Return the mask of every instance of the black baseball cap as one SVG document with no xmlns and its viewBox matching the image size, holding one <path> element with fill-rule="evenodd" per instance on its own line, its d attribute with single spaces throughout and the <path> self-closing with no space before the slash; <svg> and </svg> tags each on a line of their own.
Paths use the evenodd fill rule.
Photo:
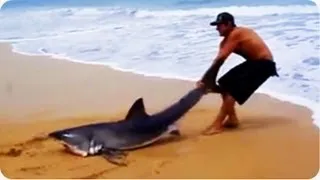
<svg viewBox="0 0 320 180">
<path fill-rule="evenodd" d="M 232 22 L 230 23 L 235 26 L 234 18 L 233 15 L 227 12 L 221 12 L 223 13 L 219 13 L 217 16 L 216 20 L 210 23 L 211 26 L 215 26 L 219 24 L 223 24 L 228 22 Z"/>
</svg>

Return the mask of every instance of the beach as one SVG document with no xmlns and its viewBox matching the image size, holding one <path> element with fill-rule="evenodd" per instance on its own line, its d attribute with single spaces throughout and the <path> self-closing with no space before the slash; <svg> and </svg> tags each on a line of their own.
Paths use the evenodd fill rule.
<svg viewBox="0 0 320 180">
<path fill-rule="evenodd" d="M 143 97 L 147 113 L 153 113 L 159 111 L 173 103 L 195 86 L 195 82 L 144 76 L 127 72 L 116 71 L 106 66 L 83 64 L 57 59 L 47 56 L 28 56 L 12 52 L 9 44 L 0 44 L 0 124 L 0 131 L 1 135 L 0 144 L 0 169 L 9 178 L 297 178 L 308 179 L 314 177 L 319 172 L 319 128 L 313 124 L 311 116 L 312 112 L 307 108 L 278 100 L 263 94 L 254 94 L 246 104 L 237 108 L 241 124 L 239 128 L 226 131 L 220 134 L 209 136 L 200 135 L 201 131 L 209 125 L 217 114 L 221 100 L 218 94 L 208 94 L 180 120 L 178 124 L 183 137 L 166 139 L 152 146 L 130 152 L 128 156 L 129 165 L 125 167 L 115 166 L 99 156 L 84 158 L 75 156 L 65 152 L 62 145 L 55 141 L 44 136 L 48 133 L 55 130 L 89 123 L 119 120 L 124 118 L 129 108 L 136 99 Z"/>
</svg>

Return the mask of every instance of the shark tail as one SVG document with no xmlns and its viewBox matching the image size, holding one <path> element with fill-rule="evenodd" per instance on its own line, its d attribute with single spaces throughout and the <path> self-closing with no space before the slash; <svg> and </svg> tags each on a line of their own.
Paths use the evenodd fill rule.
<svg viewBox="0 0 320 180">
<path fill-rule="evenodd" d="M 204 94 L 206 94 L 206 90 L 203 88 L 196 88 L 191 90 L 176 102 L 164 110 L 158 113 L 154 116 L 157 116 L 158 121 L 156 121 L 157 123 L 162 124 L 165 126 L 172 124 L 183 116 L 199 102 Z"/>
</svg>

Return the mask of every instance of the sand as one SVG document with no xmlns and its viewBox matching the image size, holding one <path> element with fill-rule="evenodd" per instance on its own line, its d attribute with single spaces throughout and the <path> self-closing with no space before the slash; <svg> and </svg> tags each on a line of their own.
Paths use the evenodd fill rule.
<svg viewBox="0 0 320 180">
<path fill-rule="evenodd" d="M 0 44 L 0 131 L 1 135 L 0 146 L 0 169 L 8 178 L 304 178 L 312 178 L 319 172 L 319 129 L 312 123 L 311 112 L 306 108 L 278 100 L 262 94 L 255 94 L 245 105 L 237 107 L 241 125 L 238 129 L 228 130 L 220 134 L 211 136 L 201 136 L 201 131 L 209 125 L 215 117 L 221 101 L 218 94 L 210 94 L 206 96 L 188 113 L 178 122 L 183 137 L 165 139 L 160 142 L 149 147 L 130 152 L 128 156 L 129 163 L 127 167 L 118 167 L 98 156 L 86 158 L 78 157 L 65 152 L 60 144 L 51 139 L 43 138 L 46 133 L 57 129 L 95 122 L 119 120 L 125 116 L 128 109 L 137 98 L 143 97 L 148 114 L 158 111 L 172 103 L 194 87 L 194 82 L 143 76 L 127 72 L 116 71 L 105 66 L 82 64 L 41 56 L 27 56 L 11 52 L 11 47 L 7 44 Z"/>
</svg>

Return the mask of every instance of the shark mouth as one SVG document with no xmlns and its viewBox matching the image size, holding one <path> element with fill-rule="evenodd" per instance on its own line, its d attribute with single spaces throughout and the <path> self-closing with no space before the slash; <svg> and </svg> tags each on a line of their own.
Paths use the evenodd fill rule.
<svg viewBox="0 0 320 180">
<path fill-rule="evenodd" d="M 77 155 L 84 157 L 88 156 L 89 153 L 85 151 L 83 151 L 79 149 L 74 146 L 62 141 L 62 143 L 66 150 L 71 153 Z"/>
<path fill-rule="evenodd" d="M 90 147 L 88 151 L 89 152 L 82 150 L 81 150 L 75 146 L 67 143 L 68 142 L 62 141 L 61 142 L 67 151 L 73 154 L 78 155 L 84 157 L 95 154 L 101 151 L 102 149 L 102 145 L 96 145 L 92 144 L 95 142 L 91 141 L 90 143 Z"/>
</svg>

